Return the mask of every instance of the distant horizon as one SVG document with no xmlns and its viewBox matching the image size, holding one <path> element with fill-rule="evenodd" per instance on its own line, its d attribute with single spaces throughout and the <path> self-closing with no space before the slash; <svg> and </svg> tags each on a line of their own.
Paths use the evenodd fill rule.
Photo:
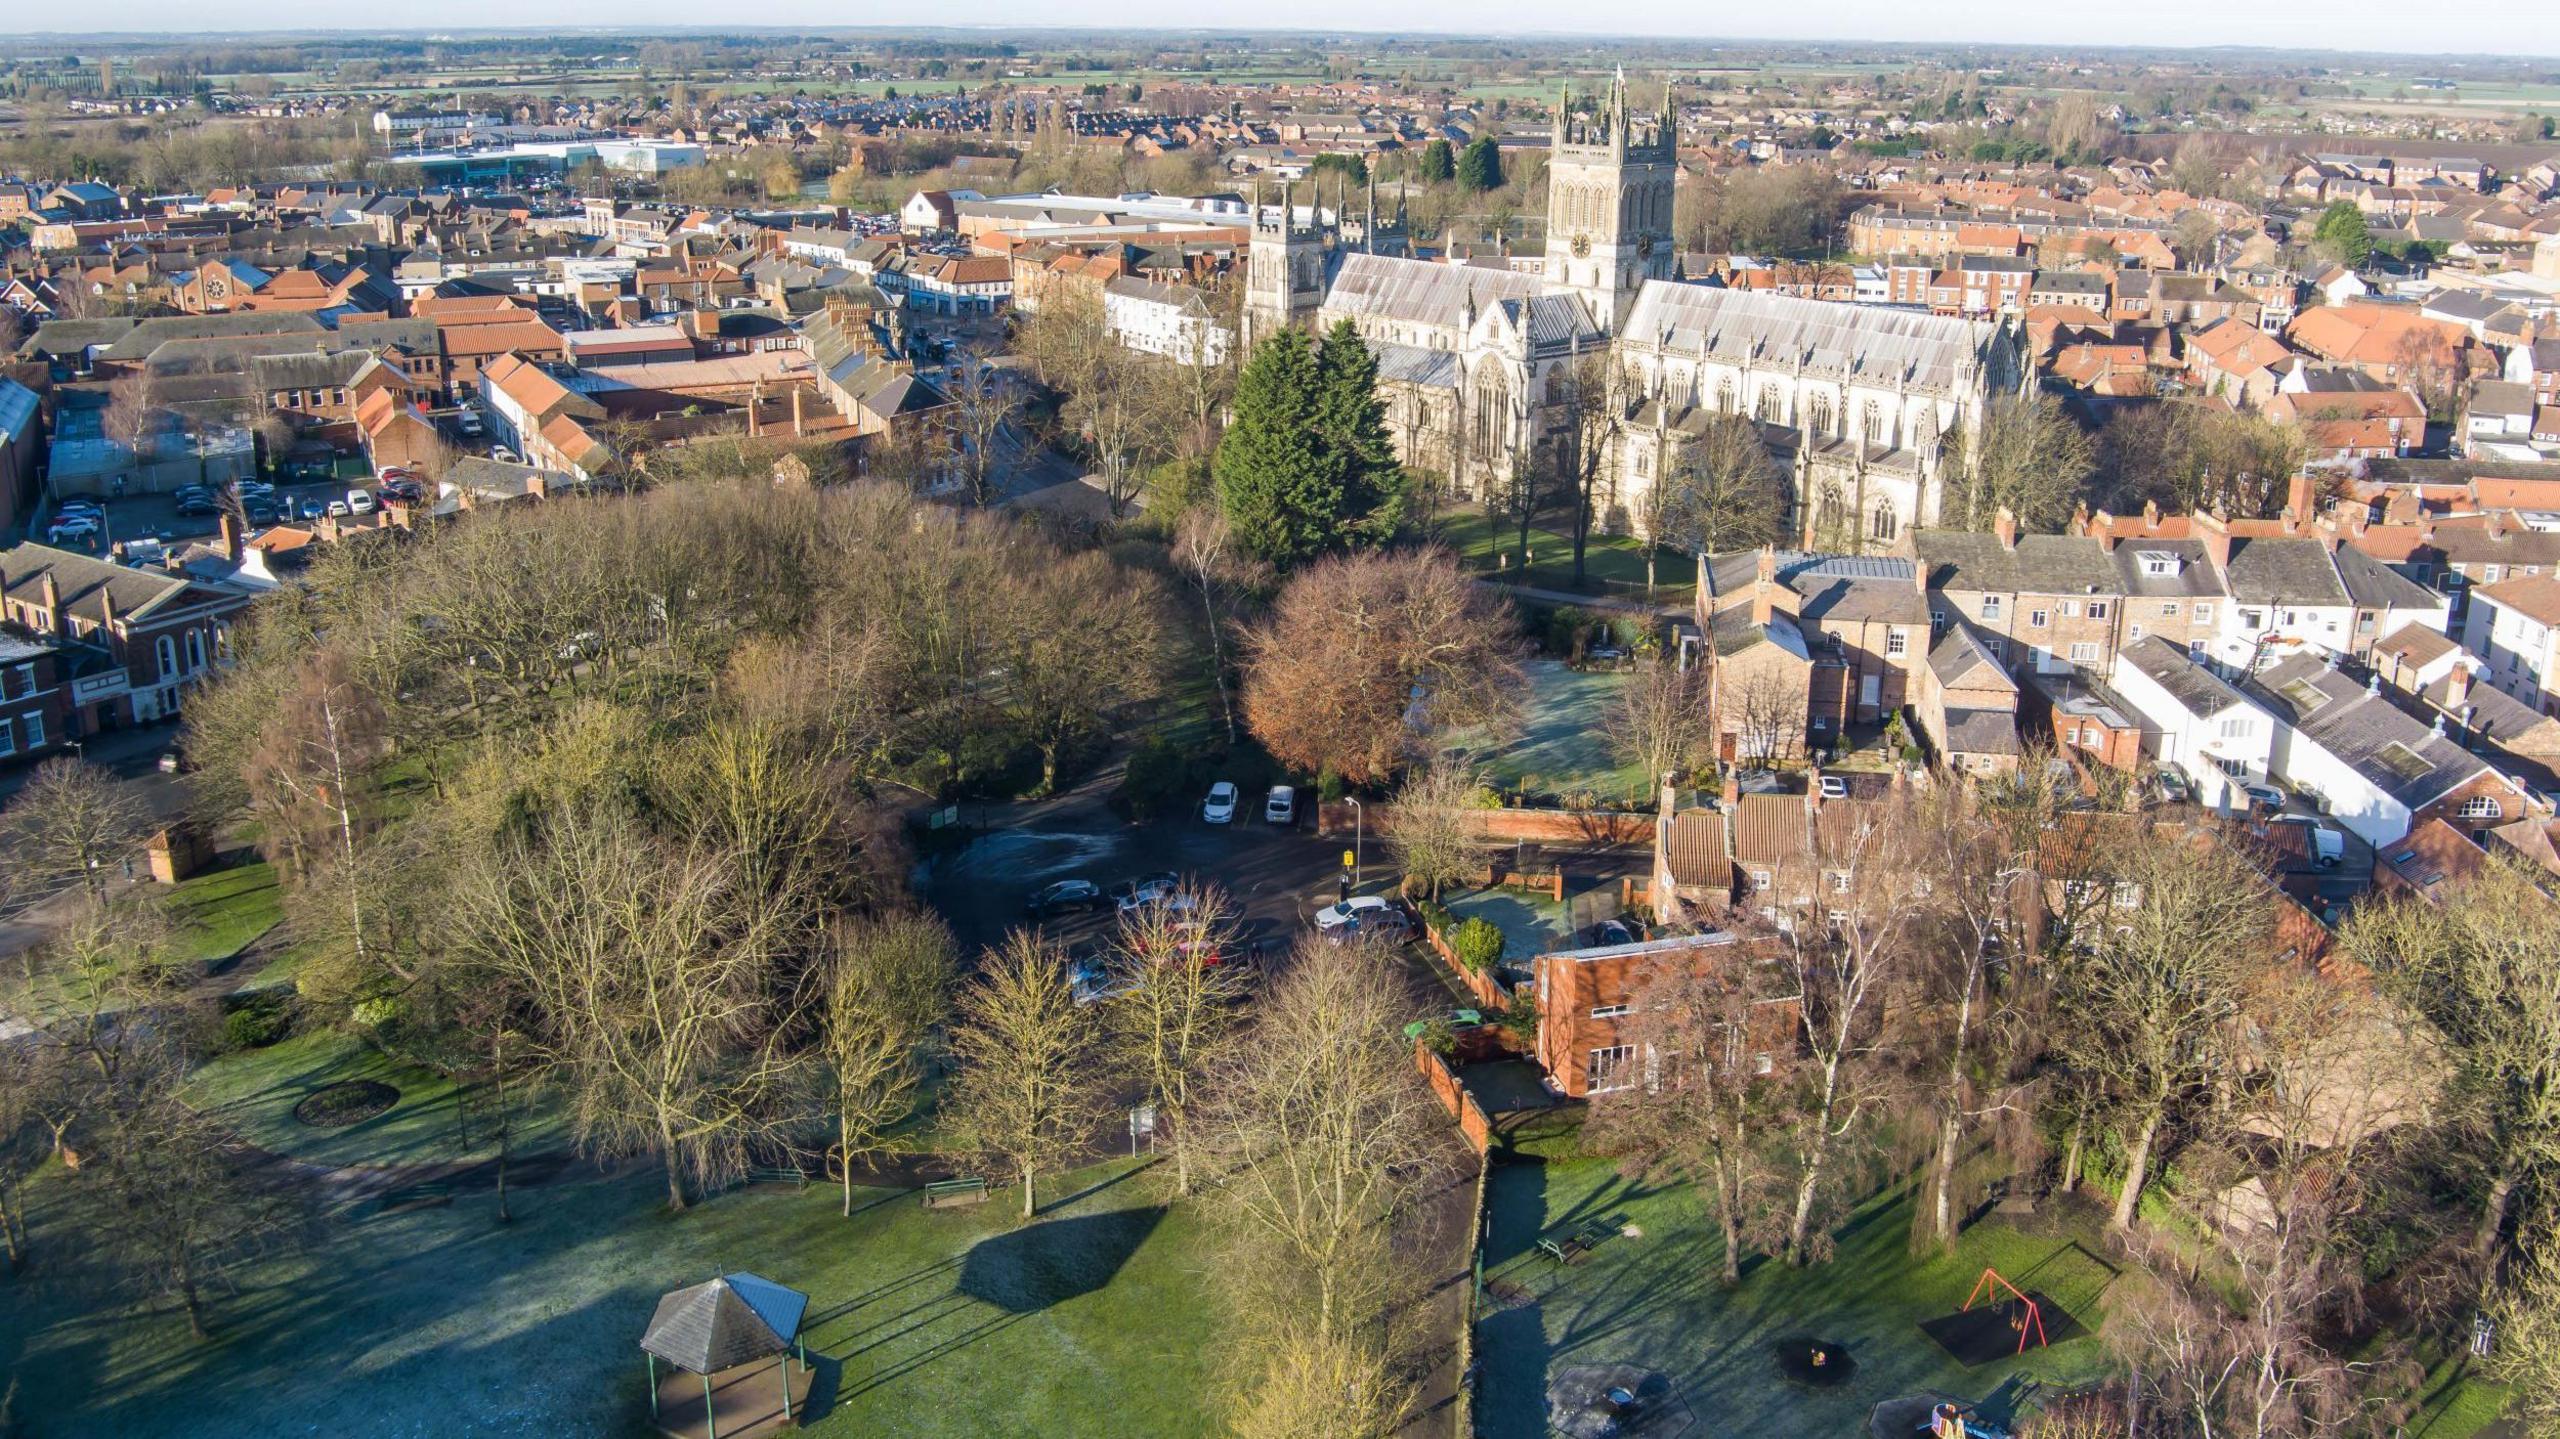
<svg viewBox="0 0 2560 1439">
<path fill-rule="evenodd" d="M 118 8 L 119 28 L 48 27 L 0 32 L 0 40 L 92 39 L 122 43 L 192 37 L 422 35 L 531 32 L 745 34 L 774 30 L 874 32 L 989 31 L 1031 35 L 1081 31 L 1142 35 L 1330 33 L 1509 40 L 1852 45 L 1861 44 L 2208 51 L 2238 49 L 2309 55 L 2560 63 L 2560 5 L 2529 6 L 2509 0 L 2446 0 L 2426 12 L 2421 37 L 2406 5 L 2344 0 L 2312 15 L 2236 7 L 2207 0 L 2162 0 L 2133 12 L 2071 10 L 2026 0 L 1902 3 L 1891 0 L 1834 0 L 1819 31 L 1805 31 L 1797 13 L 1755 28 L 1748 17 L 1727 13 L 1697 29 L 1662 29 L 1663 14 L 1618 0 L 1575 7 L 1591 23 L 1559 30 L 1552 9 L 1508 0 L 1463 5 L 1441 0 L 1398 7 L 1394 23 L 1382 22 L 1379 7 L 1321 0 L 1290 6 L 1285 25 L 1259 7 L 1213 6 L 1182 24 L 1130 25 L 1125 10 L 1086 0 L 1051 0 L 1032 19 L 1011 16 L 1015 0 L 956 0 L 932 23 L 848 23 L 840 10 L 808 0 L 769 0 L 748 24 L 704 24 L 698 7 L 676 0 L 530 5 L 514 0 L 448 0 L 433 24 L 346 26 L 344 9 L 304 0 L 272 0 L 253 11 L 239 1 L 138 0 Z"/>
</svg>

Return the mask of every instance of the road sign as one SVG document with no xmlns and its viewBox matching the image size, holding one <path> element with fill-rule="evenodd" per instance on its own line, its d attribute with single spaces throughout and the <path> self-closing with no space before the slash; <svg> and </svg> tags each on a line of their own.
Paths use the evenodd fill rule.
<svg viewBox="0 0 2560 1439">
<path fill-rule="evenodd" d="M 1342 852 L 1342 868 L 1350 869 L 1355 867 L 1355 851 L 1347 849 Z"/>
</svg>

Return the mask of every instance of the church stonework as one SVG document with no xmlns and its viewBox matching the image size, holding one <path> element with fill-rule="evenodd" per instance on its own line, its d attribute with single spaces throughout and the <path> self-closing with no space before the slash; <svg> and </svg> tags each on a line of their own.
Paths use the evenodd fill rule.
<svg viewBox="0 0 2560 1439">
<path fill-rule="evenodd" d="M 1405 257 L 1400 225 L 1383 247 L 1373 197 L 1366 224 L 1311 206 L 1254 207 L 1245 316 L 1248 343 L 1283 326 L 1352 324 L 1376 352 L 1387 422 L 1404 462 L 1459 501 L 1484 497 L 1524 466 L 1565 469 L 1582 403 L 1606 403 L 1616 411 L 1594 508 L 1604 528 L 1634 528 L 1646 488 L 1679 464 L 1681 444 L 1721 414 L 1751 415 L 1787 491 L 1797 542 L 1840 551 L 1904 549 L 1912 529 L 1941 523 L 1952 470 L 1971 449 L 1991 400 L 2030 383 L 2022 330 L 2008 323 L 1692 285 L 1675 278 L 1672 206 L 1676 172 L 1674 116 L 1635 113 L 1622 75 L 1598 104 L 1580 113 L 1561 103 L 1553 132 L 1544 253 L 1461 264 Z"/>
</svg>

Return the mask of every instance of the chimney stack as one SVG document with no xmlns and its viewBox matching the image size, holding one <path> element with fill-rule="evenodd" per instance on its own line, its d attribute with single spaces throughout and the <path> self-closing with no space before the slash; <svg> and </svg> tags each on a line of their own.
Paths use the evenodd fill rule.
<svg viewBox="0 0 2560 1439">
<path fill-rule="evenodd" d="M 2004 550 L 2014 551 L 2017 547 L 2019 534 L 2017 517 L 2008 507 L 2002 506 L 1997 511 L 1994 524 L 1994 532 Z"/>
<path fill-rule="evenodd" d="M 2230 560 L 2233 538 L 2227 523 L 2218 511 L 2209 509 L 2195 513 L 2192 522 L 2194 533 L 2203 543 L 2210 559 L 2218 570 L 2227 570 Z"/>
<path fill-rule="evenodd" d="M 2444 704 L 2445 709 L 2459 711 L 2466 707 L 2472 682 L 2471 668 L 2466 664 L 2456 663 L 2448 673 L 2446 697 Z"/>
<path fill-rule="evenodd" d="M 1661 776 L 1658 793 L 1658 805 L 1660 817 L 1666 821 L 1673 818 L 1678 808 L 1678 793 L 1674 781 L 1674 771 L 1665 770 Z"/>
<path fill-rule="evenodd" d="M 1760 549 L 1752 599 L 1752 620 L 1755 625 L 1764 626 L 1770 623 L 1774 610 L 1774 597 L 1772 592 L 1776 582 L 1776 569 L 1774 545 L 1765 543 Z"/>
<path fill-rule="evenodd" d="M 2284 512 L 2288 533 L 2310 524 L 2316 517 L 2317 486 L 2313 477 L 2306 468 L 2298 471 L 2289 481 L 2287 501 Z"/>
<path fill-rule="evenodd" d="M 1822 781 L 1823 775 L 1819 762 L 1809 763 L 1806 771 L 1807 781 L 1806 799 L 1809 812 L 1818 811 L 1823 805 Z"/>
<path fill-rule="evenodd" d="M 2156 529 L 2160 522 L 2161 514 L 2156 500 L 2146 499 L 2143 508 L 2143 516 L 2146 527 L 2150 529 Z"/>
<path fill-rule="evenodd" d="M 792 433 L 795 438 L 805 437 L 804 397 L 806 392 L 800 387 L 794 387 L 791 391 L 790 398 Z"/>
<path fill-rule="evenodd" d="M 220 513 L 218 523 L 220 549 L 228 562 L 238 565 L 243 557 L 243 537 L 237 513 L 227 508 Z"/>
<path fill-rule="evenodd" d="M 55 635 L 60 636 L 66 633 L 66 624 L 61 609 L 61 600 L 58 582 L 49 567 L 41 576 L 40 597 L 46 613 L 46 622 L 49 629 Z"/>
<path fill-rule="evenodd" d="M 1738 810 L 1740 793 L 1737 773 L 1731 765 L 1726 765 L 1724 769 L 1720 795 L 1722 809 L 1729 814 Z"/>
</svg>

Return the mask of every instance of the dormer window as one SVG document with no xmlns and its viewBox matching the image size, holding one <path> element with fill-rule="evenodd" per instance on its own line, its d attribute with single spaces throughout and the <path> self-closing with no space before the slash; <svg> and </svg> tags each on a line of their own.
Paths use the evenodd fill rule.
<svg viewBox="0 0 2560 1439">
<path fill-rule="evenodd" d="M 2172 552 L 2152 551 L 2139 551 L 2136 556 L 2142 574 L 2148 577 L 2175 577 L 2183 566 L 2180 558 Z"/>
</svg>

